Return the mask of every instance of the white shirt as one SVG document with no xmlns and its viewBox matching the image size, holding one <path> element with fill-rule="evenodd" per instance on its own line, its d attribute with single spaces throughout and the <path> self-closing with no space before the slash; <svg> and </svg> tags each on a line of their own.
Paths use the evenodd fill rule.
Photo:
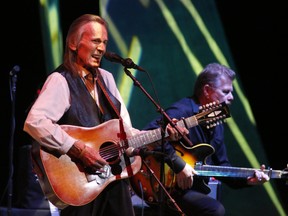
<svg viewBox="0 0 288 216">
<path fill-rule="evenodd" d="M 67 134 L 61 127 L 61 126 L 56 123 L 70 107 L 70 91 L 66 80 L 60 73 L 54 72 L 49 75 L 46 80 L 37 99 L 31 108 L 25 121 L 23 130 L 26 132 L 44 147 L 51 150 L 56 149 L 61 154 L 66 154 L 67 152 L 76 141 L 76 139 Z M 103 69 L 99 68 L 101 74 L 106 85 L 112 94 L 118 99 L 121 104 L 121 112 L 120 114 L 126 126 L 131 127 L 130 133 L 134 133 L 139 130 L 132 128 L 131 120 L 127 109 L 116 85 L 113 75 L 109 72 Z"/>
</svg>

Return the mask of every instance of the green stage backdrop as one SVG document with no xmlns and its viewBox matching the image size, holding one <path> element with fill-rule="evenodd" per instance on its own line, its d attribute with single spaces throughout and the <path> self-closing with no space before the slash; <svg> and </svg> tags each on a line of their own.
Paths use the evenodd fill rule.
<svg viewBox="0 0 288 216">
<path fill-rule="evenodd" d="M 125 58 L 130 58 L 138 65 L 145 69 L 147 73 L 131 69 L 130 71 L 161 108 L 165 108 L 180 98 L 191 95 L 196 76 L 207 63 L 217 62 L 228 66 L 237 72 L 225 36 L 215 2 L 214 0 L 113 0 L 101 0 L 98 6 L 95 0 L 95 14 L 99 5 L 99 13 L 109 22 L 109 42 L 107 50 L 114 52 Z M 234 93 L 235 99 L 231 109 L 231 117 L 226 122 L 226 142 L 231 163 L 235 166 L 247 168 L 258 167 L 263 163 L 269 166 L 261 141 L 257 132 L 257 127 L 249 104 L 241 85 L 239 75 L 234 83 Z M 285 215 L 272 180 L 263 186 L 247 188 L 240 190 L 234 190 L 222 185 L 221 199 L 227 210 L 227 215 L 255 215 L 255 211 L 259 215 Z M 102 62 L 102 67 L 112 72 L 131 115 L 133 125 L 140 129 L 152 119 L 159 114 L 157 108 L 125 72 L 122 65 L 104 60 Z M 43 20 L 43 38 L 46 42 L 47 72 L 50 71 L 62 61 L 63 46 L 61 22 L 61 15 L 58 1 L 41 1 L 40 10 Z"/>
</svg>

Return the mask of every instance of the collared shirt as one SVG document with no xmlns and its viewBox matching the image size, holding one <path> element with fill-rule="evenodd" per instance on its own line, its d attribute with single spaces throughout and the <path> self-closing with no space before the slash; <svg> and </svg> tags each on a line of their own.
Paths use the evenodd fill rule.
<svg viewBox="0 0 288 216">
<path fill-rule="evenodd" d="M 37 99 L 30 110 L 25 121 L 23 130 L 31 136 L 44 147 L 51 150 L 57 150 L 61 154 L 65 154 L 77 140 L 66 133 L 57 122 L 70 107 L 70 91 L 66 80 L 59 72 L 52 72 L 47 78 Z M 103 69 L 99 68 L 99 70 L 107 87 L 112 94 L 118 99 L 121 104 L 121 112 L 120 114 L 125 124 L 131 129 L 130 133 L 133 134 L 139 130 L 133 128 L 129 114 L 117 87 L 113 75 L 109 72 Z M 81 75 L 85 77 L 86 73 L 83 71 Z M 96 88 L 94 86 L 94 92 L 97 96 Z"/>
</svg>

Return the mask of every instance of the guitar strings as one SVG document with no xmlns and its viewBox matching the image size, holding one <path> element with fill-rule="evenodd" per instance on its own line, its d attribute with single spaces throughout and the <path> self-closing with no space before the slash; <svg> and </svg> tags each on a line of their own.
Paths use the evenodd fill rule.
<svg viewBox="0 0 288 216">
<path fill-rule="evenodd" d="M 106 160 L 109 159 L 113 158 L 117 156 L 118 158 L 120 149 L 118 146 L 116 147 L 112 145 L 110 145 L 99 149 L 99 152 L 102 158 Z"/>
</svg>

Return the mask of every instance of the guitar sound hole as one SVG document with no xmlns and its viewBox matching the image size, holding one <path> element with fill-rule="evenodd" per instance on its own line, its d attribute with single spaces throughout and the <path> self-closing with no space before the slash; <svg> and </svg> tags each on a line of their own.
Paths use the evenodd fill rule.
<svg viewBox="0 0 288 216">
<path fill-rule="evenodd" d="M 119 161 L 120 160 L 119 151 L 120 153 L 119 146 L 112 142 L 106 142 L 102 144 L 99 150 L 99 153 L 102 158 L 106 160 L 109 164 L 113 164 Z"/>
</svg>

